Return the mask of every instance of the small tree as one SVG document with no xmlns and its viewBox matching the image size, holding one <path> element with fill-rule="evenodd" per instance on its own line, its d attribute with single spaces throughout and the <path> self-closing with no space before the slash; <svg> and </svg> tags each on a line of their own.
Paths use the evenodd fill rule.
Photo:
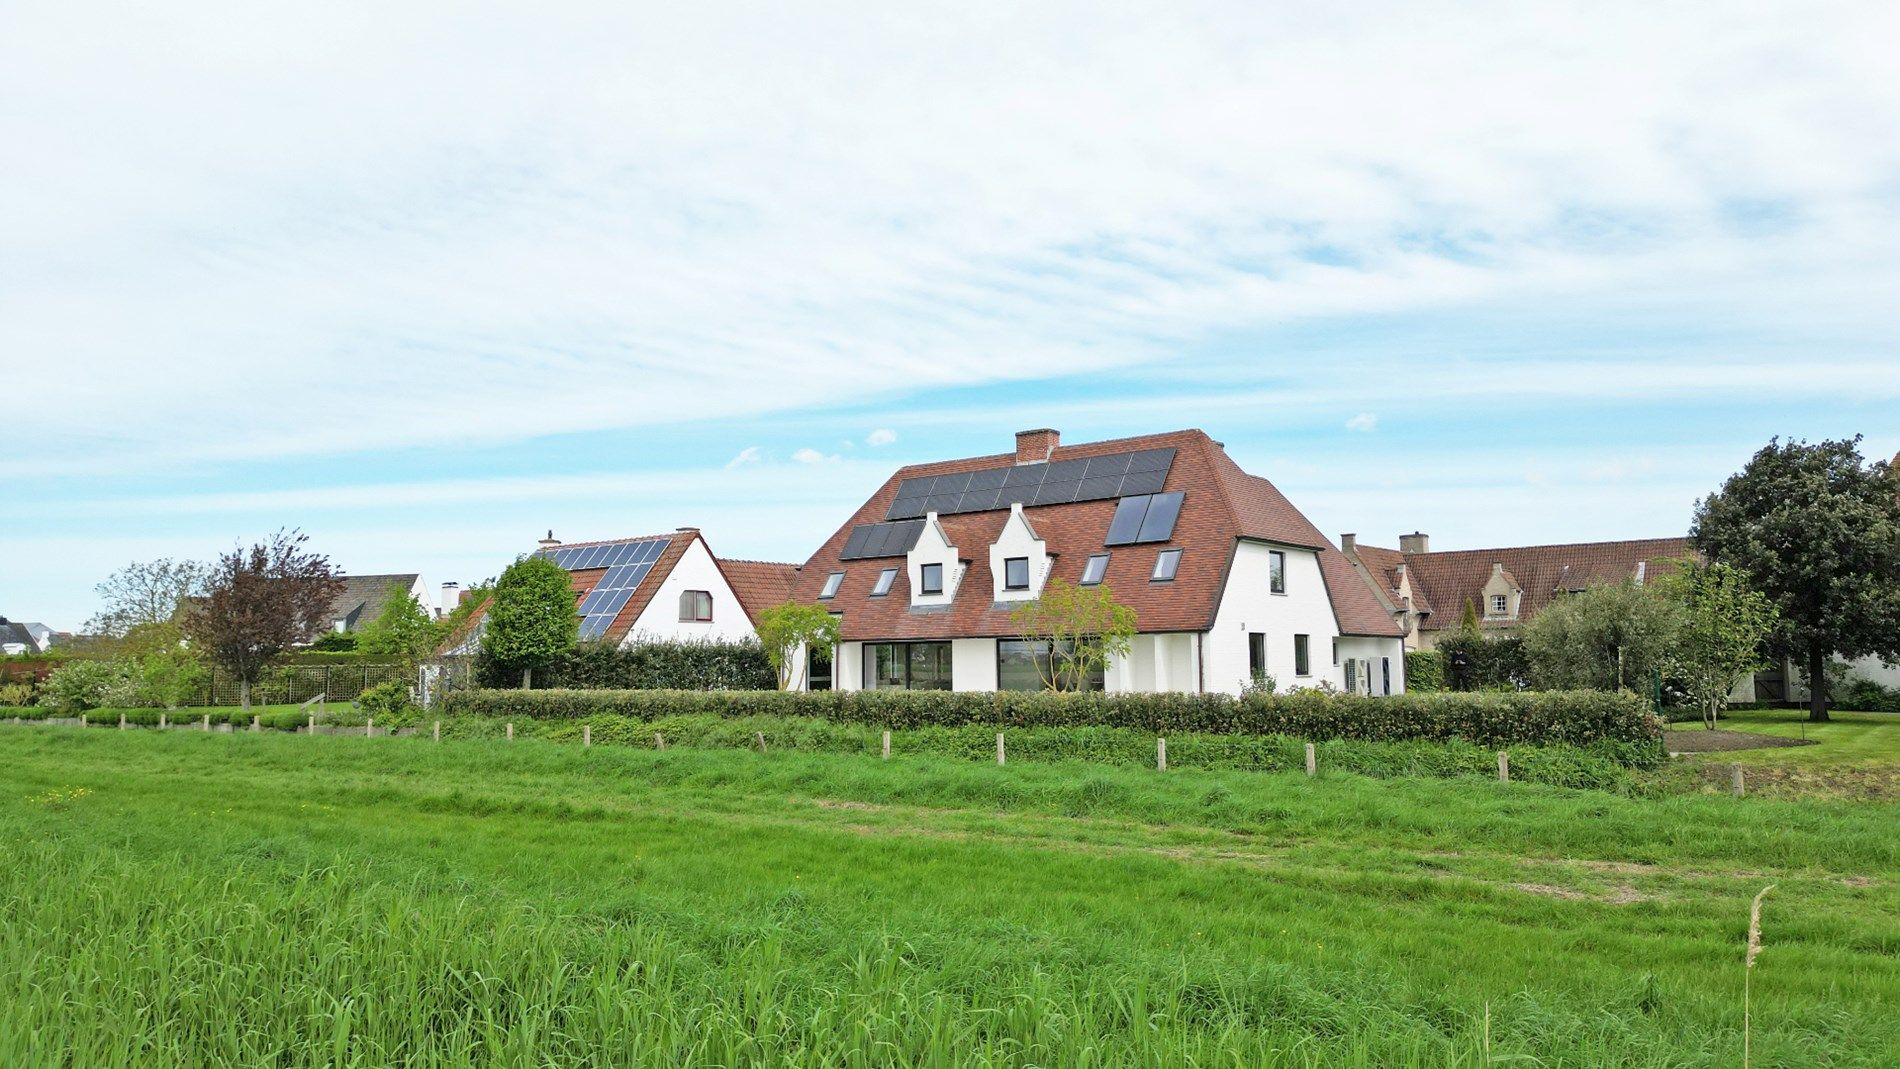
<svg viewBox="0 0 1900 1069">
<path fill-rule="evenodd" d="M 1827 721 L 1825 667 L 1831 656 L 1900 658 L 1900 476 L 1885 462 L 1863 463 L 1857 438 L 1844 441 L 1769 443 L 1715 493 L 1697 503 L 1690 539 L 1706 557 L 1740 569 L 1751 588 L 1765 595 L 1776 607 L 1779 620 L 1770 640 L 1770 652 L 1802 661 L 1810 682 L 1810 721 Z"/>
<path fill-rule="evenodd" d="M 779 690 L 789 690 L 797 680 L 800 668 L 812 653 L 830 657 L 839 638 L 838 620 L 821 606 L 789 602 L 761 611 L 757 629 L 760 640 L 777 675 Z"/>
<path fill-rule="evenodd" d="M 506 671 L 520 671 L 523 689 L 531 687 L 533 670 L 546 667 L 562 654 L 574 649 L 578 640 L 579 615 L 569 573 L 546 558 L 530 556 L 516 561 L 497 580 L 488 609 L 482 639 L 482 651 Z"/>
<path fill-rule="evenodd" d="M 183 629 L 197 651 L 239 679 L 241 707 L 250 710 L 250 689 L 273 660 L 290 646 L 309 641 L 325 625 L 332 603 L 345 587 L 325 557 L 306 550 L 307 537 L 300 532 L 280 530 L 263 542 L 222 555 L 213 566 L 205 595 L 187 614 Z"/>
<path fill-rule="evenodd" d="M 1705 564 L 1691 557 L 1679 563 L 1676 571 L 1660 580 L 1659 587 L 1681 605 L 1681 628 L 1666 661 L 1701 711 L 1707 728 L 1714 730 L 1736 679 L 1765 665 L 1760 649 L 1774 628 L 1777 613 L 1773 604 L 1761 593 L 1749 589 L 1741 572 L 1720 562 Z"/>
<path fill-rule="evenodd" d="M 1107 583 L 1085 587 L 1077 587 L 1055 577 L 1046 583 L 1039 597 L 1013 610 L 1010 618 L 1027 642 L 1042 647 L 1043 655 L 1034 659 L 1038 673 L 1048 691 L 1079 690 L 1094 673 L 1105 670 L 1111 658 L 1128 654 L 1137 630 L 1136 610 L 1116 602 Z"/>
<path fill-rule="evenodd" d="M 1541 689 L 1627 690 L 1647 679 L 1665 661 L 1679 626 L 1678 605 L 1652 587 L 1629 582 L 1594 586 L 1579 593 L 1562 596 L 1548 605 L 1523 630 L 1523 640 L 1534 684 Z"/>
<path fill-rule="evenodd" d="M 202 562 L 164 558 L 153 561 L 129 563 L 94 588 L 105 607 L 86 622 L 85 629 L 92 634 L 120 638 L 139 626 L 167 625 L 176 622 L 182 604 L 203 594 L 212 569 Z"/>
<path fill-rule="evenodd" d="M 397 657 L 412 667 L 430 654 L 442 638 L 442 627 L 429 616 L 411 592 L 403 591 L 400 595 L 389 600 L 382 613 L 360 632 L 355 648 L 365 653 Z"/>
</svg>

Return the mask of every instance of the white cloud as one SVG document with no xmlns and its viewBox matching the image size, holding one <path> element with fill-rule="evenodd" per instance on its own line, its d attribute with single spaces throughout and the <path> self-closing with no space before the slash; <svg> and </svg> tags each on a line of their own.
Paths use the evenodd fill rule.
<svg viewBox="0 0 1900 1069">
<path fill-rule="evenodd" d="M 797 450 L 792 454 L 791 459 L 799 464 L 812 465 L 835 461 L 840 458 L 834 455 L 829 456 L 813 448 L 805 447 Z"/>
<path fill-rule="evenodd" d="M 1300 321 L 1516 299 L 1571 303 L 1581 293 L 1654 291 L 1668 300 L 1733 300 L 1765 334 L 1826 333 L 1892 362 L 1900 232 L 1900 74 L 1884 43 L 1900 37 L 1900 7 L 1850 4 L 1813 18 L 1802 3 L 1763 3 L 1744 18 L 1651 4 L 1501 5 L 1456 16 L 1402 6 L 1324 17 L 1276 5 L 1192 4 L 1098 17 L 1087 5 L 756 9 L 712 3 L 653 9 L 606 3 L 501 9 L 470 20 L 451 4 L 326 4 L 289 25 L 265 12 L 179 2 L 94 17 L 84 5 L 28 5 L 0 41 L 0 99 L 0 143 L 31 165 L 0 169 L 0 204 L 33 205 L 0 224 L 0 351 L 14 353 L 8 415 L 18 463 L 44 472 L 436 445 L 789 410 L 862 395 L 866 382 L 917 390 L 1175 360 L 1193 340 Z"/>
<path fill-rule="evenodd" d="M 742 466 L 758 464 L 762 458 L 762 449 L 758 446 L 750 446 L 743 449 L 728 462 L 726 466 L 728 470 Z"/>
<path fill-rule="evenodd" d="M 881 428 L 872 431 L 866 438 L 866 444 L 875 447 L 880 447 L 892 444 L 897 441 L 897 435 L 895 431 L 887 428 Z"/>
<path fill-rule="evenodd" d="M 1378 418 L 1374 413 L 1361 413 L 1346 421 L 1345 430 L 1359 432 L 1370 432 L 1377 427 Z"/>
</svg>

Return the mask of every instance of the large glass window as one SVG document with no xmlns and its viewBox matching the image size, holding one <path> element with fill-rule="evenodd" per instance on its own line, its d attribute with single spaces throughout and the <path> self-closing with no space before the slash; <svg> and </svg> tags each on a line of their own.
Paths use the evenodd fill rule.
<svg viewBox="0 0 1900 1069">
<path fill-rule="evenodd" d="M 1005 559 L 1005 580 L 1004 587 L 1008 590 L 1026 590 L 1030 587 L 1029 570 L 1029 560 L 1025 557 Z"/>
<path fill-rule="evenodd" d="M 1079 585 L 1097 585 L 1103 581 L 1109 561 L 1109 553 L 1090 555 L 1087 561 Z"/>
<path fill-rule="evenodd" d="M 998 640 L 998 689 L 1005 691 L 1040 691 L 1048 689 L 1046 679 L 1051 671 L 1051 650 L 1056 648 L 1069 649 L 1066 643 L 1059 648 L 1049 640 Z M 1092 667 L 1087 676 L 1080 681 L 1082 691 L 1105 691 L 1105 670 Z"/>
<path fill-rule="evenodd" d="M 940 562 L 920 565 L 920 593 L 930 595 L 943 593 L 943 566 Z"/>
<path fill-rule="evenodd" d="M 868 643 L 864 649 L 864 689 L 951 690 L 951 644 L 947 642 L 916 642 L 912 643 Z"/>
<path fill-rule="evenodd" d="M 1310 675 L 1310 657 L 1309 653 L 1310 639 L 1307 634 L 1295 634 L 1294 639 L 1295 674 L 1302 677 Z"/>
<path fill-rule="evenodd" d="M 1284 594 L 1286 590 L 1285 565 L 1285 554 L 1281 551 L 1270 551 L 1270 593 Z"/>
</svg>

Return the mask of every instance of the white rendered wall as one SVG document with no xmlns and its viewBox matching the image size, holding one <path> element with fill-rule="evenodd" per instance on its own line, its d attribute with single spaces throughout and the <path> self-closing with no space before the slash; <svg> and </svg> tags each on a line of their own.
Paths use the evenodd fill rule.
<svg viewBox="0 0 1900 1069">
<path fill-rule="evenodd" d="M 863 658 L 864 642 L 839 642 L 836 648 L 833 665 L 833 689 L 856 691 L 863 689 Z"/>
<path fill-rule="evenodd" d="M 1202 640 L 1206 691 L 1238 694 L 1251 680 L 1248 633 L 1258 631 L 1266 635 L 1267 670 L 1282 691 L 1297 686 L 1317 686 L 1322 680 L 1341 687 L 1343 680 L 1342 668 L 1332 665 L 1332 642 L 1339 632 L 1315 551 L 1240 541 L 1213 629 Z M 1269 553 L 1275 548 L 1285 553 L 1285 594 L 1271 593 Z M 1309 635 L 1309 676 L 1295 675 L 1294 634 Z"/>
<path fill-rule="evenodd" d="M 1371 683 L 1369 690 L 1362 681 L 1359 692 L 1377 696 L 1383 694 L 1383 688 L 1381 660 L 1390 657 L 1391 685 L 1393 694 L 1403 693 L 1404 686 L 1403 640 L 1398 638 L 1381 638 L 1354 636 L 1342 636 L 1339 640 L 1339 683 L 1343 688 L 1344 662 L 1348 659 L 1357 659 L 1369 670 Z"/>
<path fill-rule="evenodd" d="M 634 623 L 622 646 L 632 646 L 644 641 L 667 640 L 734 641 L 755 637 L 755 632 L 739 601 L 724 577 L 703 540 L 695 538 L 655 592 L 652 599 Z M 680 593 L 686 590 L 702 590 L 711 593 L 714 616 L 710 622 L 683 622 L 678 619 Z"/>
<path fill-rule="evenodd" d="M 917 544 L 906 556 L 907 579 L 911 593 L 911 605 L 916 606 L 949 606 L 954 602 L 962 576 L 958 547 L 951 545 L 938 520 L 937 514 L 933 512 L 927 515 L 925 525 Z M 923 565 L 931 563 L 942 565 L 943 588 L 939 594 L 929 595 L 922 594 L 921 572 Z"/>
<path fill-rule="evenodd" d="M 1049 568 L 1049 560 L 1045 542 L 1037 538 L 1019 503 L 1012 505 L 1010 518 L 1006 522 L 996 543 L 989 548 L 988 556 L 993 585 L 992 600 L 998 602 L 1021 602 L 1033 600 L 1039 596 Z M 1028 559 L 1029 588 L 1021 590 L 1005 590 L 1005 560 L 1018 557 Z"/>
<path fill-rule="evenodd" d="M 952 639 L 952 688 L 957 691 L 995 691 L 998 685 L 997 640 L 990 638 Z"/>
</svg>

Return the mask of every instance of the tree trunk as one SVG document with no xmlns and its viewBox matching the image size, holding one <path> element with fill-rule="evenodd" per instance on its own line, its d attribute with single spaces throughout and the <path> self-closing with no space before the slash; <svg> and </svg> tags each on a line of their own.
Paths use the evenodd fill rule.
<svg viewBox="0 0 1900 1069">
<path fill-rule="evenodd" d="M 531 688 L 532 668 L 524 668 L 522 674 L 522 689 L 526 690 Z"/>
<path fill-rule="evenodd" d="M 250 691 L 250 680 L 247 678 L 240 677 L 240 701 L 241 709 L 247 713 L 251 710 Z"/>
<path fill-rule="evenodd" d="M 1829 722 L 1829 717 L 1826 704 L 1826 689 L 1824 670 L 1827 654 L 1818 643 L 1809 646 L 1808 669 L 1810 693 L 1808 722 L 1819 723 Z"/>
</svg>

